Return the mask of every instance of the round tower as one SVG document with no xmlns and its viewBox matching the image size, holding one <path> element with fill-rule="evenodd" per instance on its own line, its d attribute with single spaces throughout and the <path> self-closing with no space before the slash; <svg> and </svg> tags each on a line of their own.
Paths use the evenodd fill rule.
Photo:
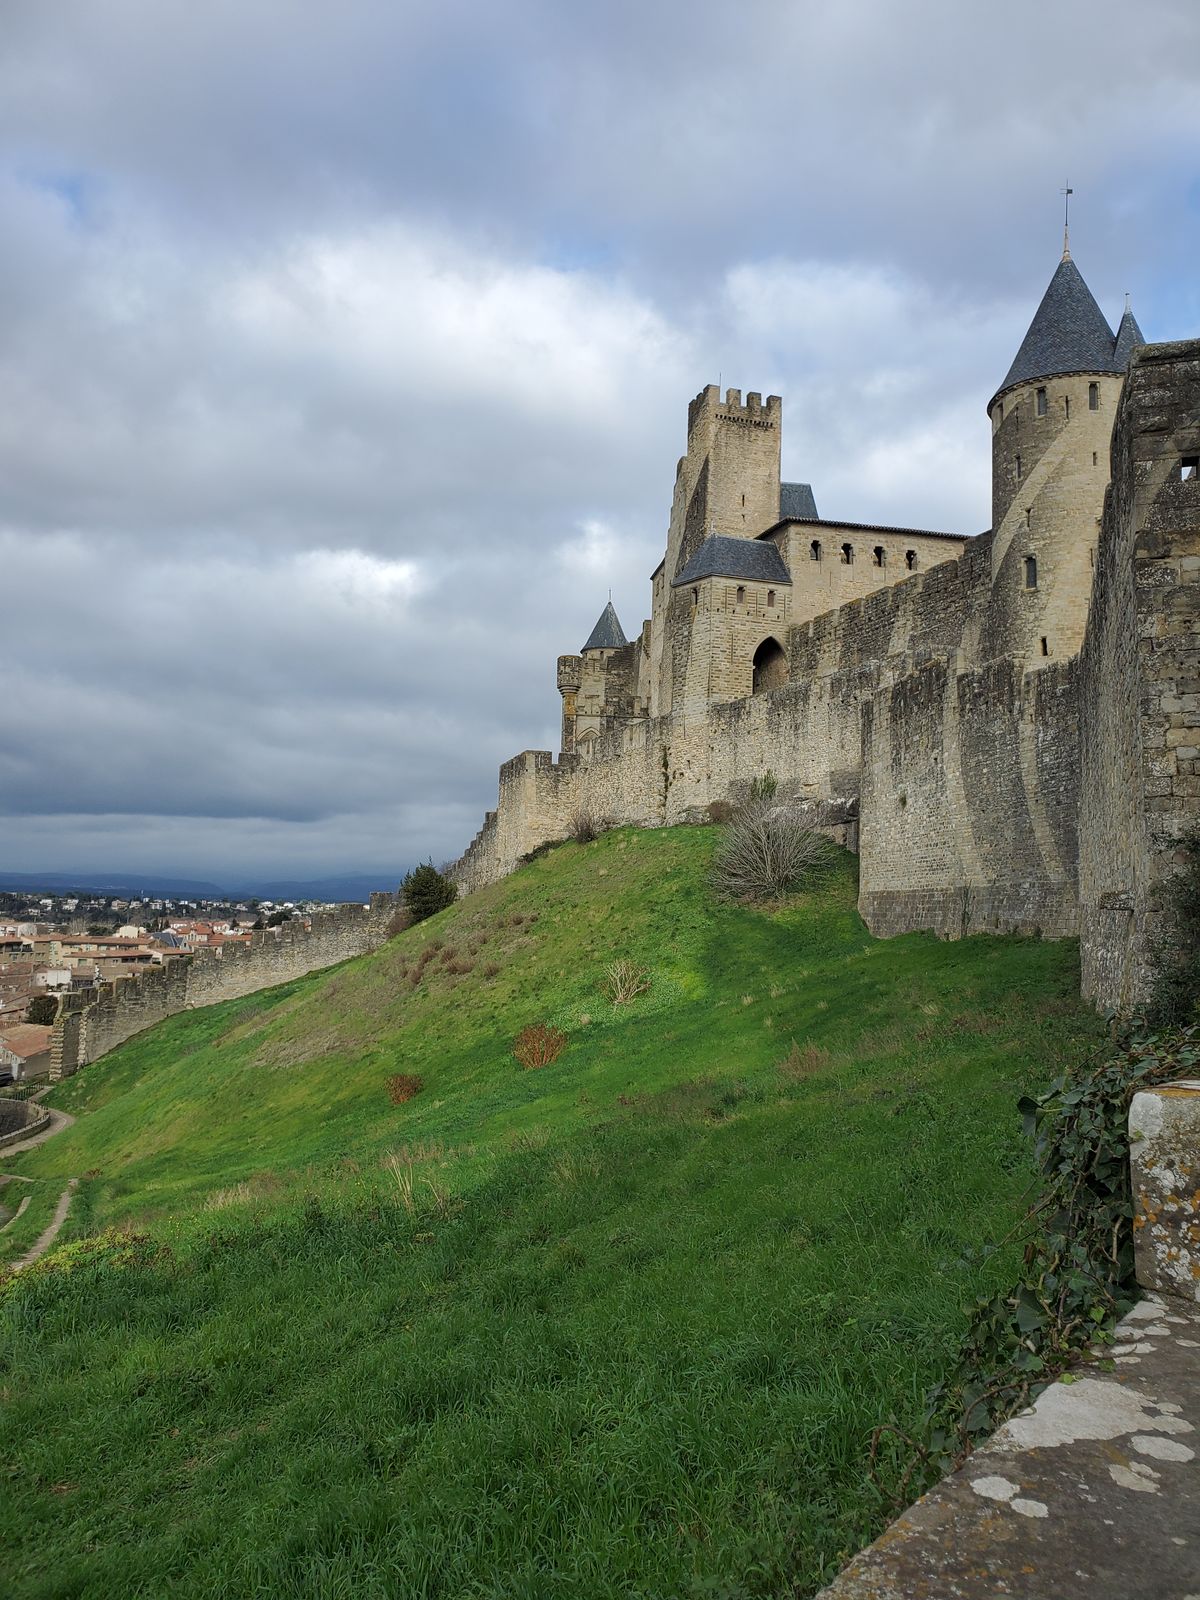
<svg viewBox="0 0 1200 1600">
<path fill-rule="evenodd" d="M 1128 308 L 1117 335 L 1112 331 L 1066 248 L 1006 377 L 987 407 L 992 428 L 992 520 L 993 594 L 981 649 L 985 658 L 1009 654 L 1034 667 L 1075 655 L 1081 645 L 1090 599 L 1094 550 L 1109 477 L 1111 433 L 1130 353 L 1143 339 Z"/>
</svg>

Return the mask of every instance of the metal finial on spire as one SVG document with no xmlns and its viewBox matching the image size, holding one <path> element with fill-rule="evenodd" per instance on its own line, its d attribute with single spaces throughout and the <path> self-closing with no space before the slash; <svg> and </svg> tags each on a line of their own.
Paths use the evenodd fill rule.
<svg viewBox="0 0 1200 1600">
<path fill-rule="evenodd" d="M 1064 195 L 1064 234 L 1062 259 L 1065 261 L 1070 259 L 1069 239 L 1069 200 L 1074 191 L 1068 182 L 1067 186 L 1060 192 Z"/>
<path fill-rule="evenodd" d="M 1131 309 L 1131 296 L 1129 292 L 1125 292 L 1125 313 L 1128 314 Z"/>
</svg>

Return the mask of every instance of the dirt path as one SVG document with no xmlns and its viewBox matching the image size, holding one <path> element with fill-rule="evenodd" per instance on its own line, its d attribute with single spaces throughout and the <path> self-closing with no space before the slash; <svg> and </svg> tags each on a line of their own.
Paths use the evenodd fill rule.
<svg viewBox="0 0 1200 1600">
<path fill-rule="evenodd" d="M 50 1223 L 26 1254 L 13 1264 L 12 1270 L 16 1271 L 35 1262 L 53 1245 L 64 1223 L 79 1180 L 72 1176 L 61 1195 Z M 3 1153 L 5 1157 L 37 1147 L 75 1123 L 75 1116 L 46 1106 L 51 1121 L 48 1126 L 29 1138 L 7 1147 Z M 7 1226 L 16 1221 L 30 1201 L 28 1196 L 23 1201 Z M 3 1176 L 28 1182 L 33 1181 L 22 1174 L 4 1174 Z M 31 1098 L 40 1100 L 40 1094 Z"/>
<path fill-rule="evenodd" d="M 16 1210 L 6 1223 L 0 1229 L 0 1233 L 4 1232 L 17 1221 L 31 1202 L 32 1196 L 27 1193 L 21 1200 Z"/>
<path fill-rule="evenodd" d="M 53 1244 L 65 1220 L 79 1180 L 74 1177 L 68 1180 L 67 1186 L 60 1197 L 52 1220 L 28 1252 L 13 1265 L 12 1270 L 17 1271 L 31 1264 L 41 1257 Z"/>
</svg>

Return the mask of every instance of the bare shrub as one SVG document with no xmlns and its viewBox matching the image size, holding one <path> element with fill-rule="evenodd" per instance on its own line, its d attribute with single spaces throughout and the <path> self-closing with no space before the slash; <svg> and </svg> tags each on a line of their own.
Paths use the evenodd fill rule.
<svg viewBox="0 0 1200 1600">
<path fill-rule="evenodd" d="M 733 816 L 712 867 L 712 882 L 717 893 L 728 899 L 753 900 L 780 896 L 797 886 L 803 877 L 826 861 L 830 847 L 827 839 L 808 824 L 801 813 L 786 804 L 775 805 L 764 799 L 753 799 Z"/>
<path fill-rule="evenodd" d="M 485 978 L 490 979 L 494 978 L 500 973 L 501 969 L 500 965 L 494 962 L 488 962 L 482 969 L 482 973 Z"/>
<path fill-rule="evenodd" d="M 415 1097 L 424 1087 L 423 1079 L 419 1075 L 407 1074 L 395 1074 L 388 1078 L 386 1086 L 389 1098 L 394 1105 L 403 1104 Z"/>
<path fill-rule="evenodd" d="M 553 1026 L 543 1023 L 536 1023 L 524 1028 L 513 1043 L 512 1053 L 525 1070 L 540 1068 L 550 1064 L 558 1058 L 568 1042 L 567 1035 Z"/>
<path fill-rule="evenodd" d="M 830 1058 L 829 1051 L 823 1047 L 808 1041 L 802 1048 L 793 1037 L 789 1055 L 777 1064 L 777 1069 L 783 1076 L 796 1081 L 803 1080 L 811 1076 L 828 1063 Z"/>
<path fill-rule="evenodd" d="M 620 959 L 610 964 L 606 969 L 603 982 L 603 991 L 614 1005 L 629 1003 L 638 995 L 647 991 L 650 986 L 650 974 L 646 969 L 627 959 Z"/>
<path fill-rule="evenodd" d="M 464 976 L 473 972 L 475 965 L 474 961 L 461 959 L 456 959 L 445 962 L 445 969 L 447 973 L 456 976 Z"/>
<path fill-rule="evenodd" d="M 570 836 L 577 844 L 587 844 L 597 839 L 604 830 L 604 822 L 588 804 L 580 804 L 573 812 L 570 823 Z"/>
</svg>

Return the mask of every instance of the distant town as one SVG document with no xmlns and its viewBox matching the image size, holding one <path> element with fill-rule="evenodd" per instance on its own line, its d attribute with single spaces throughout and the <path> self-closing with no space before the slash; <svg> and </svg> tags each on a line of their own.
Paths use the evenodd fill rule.
<svg viewBox="0 0 1200 1600">
<path fill-rule="evenodd" d="M 88 893 L 44 894 L 0 891 L 0 1086 L 18 1085 L 47 1076 L 50 1064 L 50 1038 L 61 993 L 85 990 L 202 948 L 248 942 L 255 931 L 298 919 L 307 926 L 312 915 L 332 903 L 314 900 L 276 902 L 269 899 L 187 899 L 164 896 L 138 899 Z"/>
</svg>

